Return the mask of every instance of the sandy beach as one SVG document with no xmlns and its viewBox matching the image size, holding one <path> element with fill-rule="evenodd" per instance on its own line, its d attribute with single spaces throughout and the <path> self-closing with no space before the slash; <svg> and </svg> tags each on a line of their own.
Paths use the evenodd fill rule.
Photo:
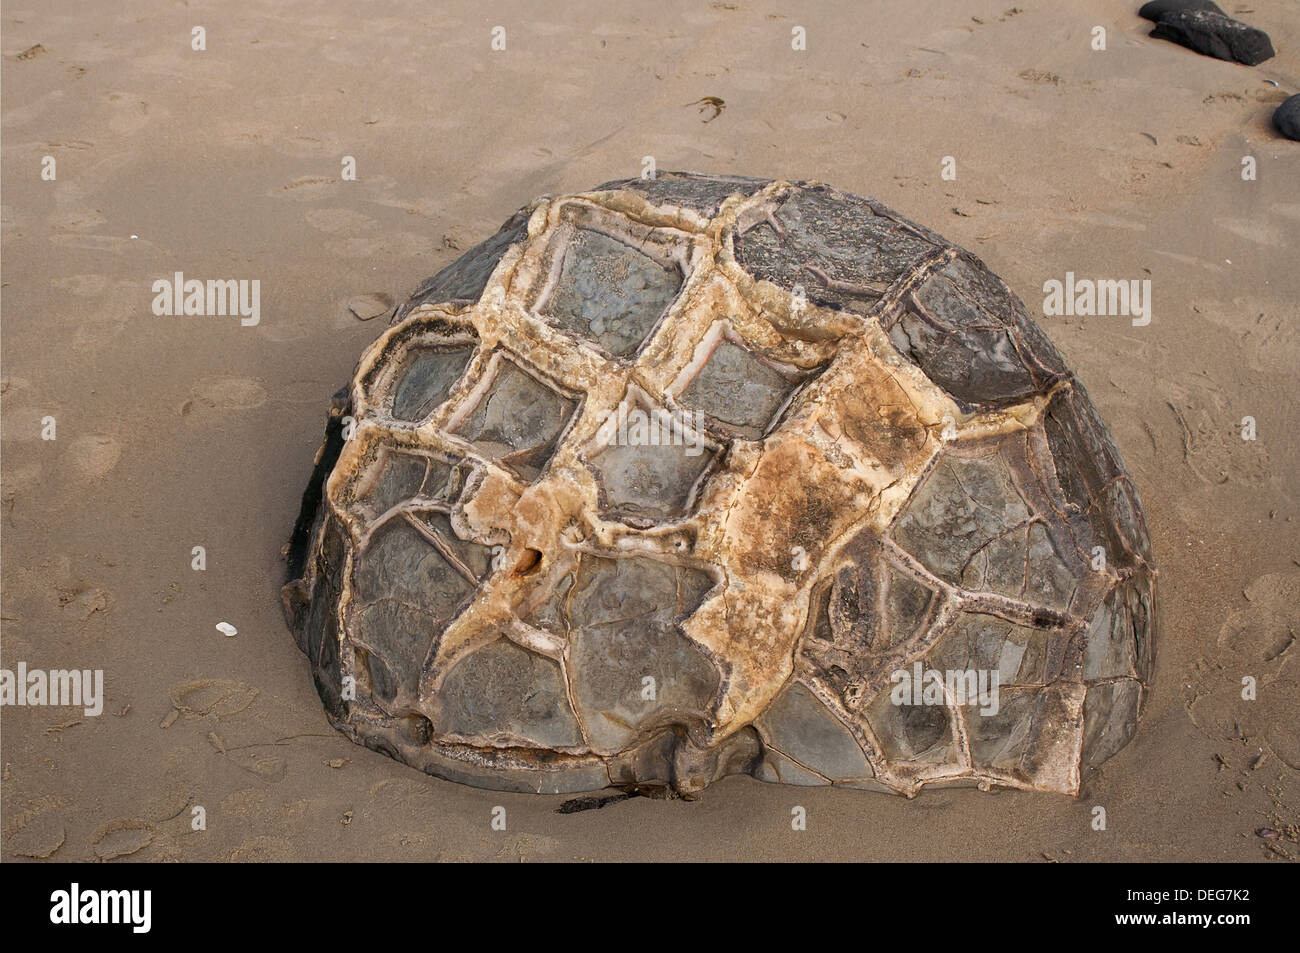
<svg viewBox="0 0 1300 953">
<path fill-rule="evenodd" d="M 1295 406 L 1300 355 L 1300 147 L 1270 126 L 1276 104 L 1300 90 L 1300 10 L 1289 0 L 1222 5 L 1271 36 L 1277 56 L 1251 69 L 1154 39 L 1134 0 L 951 0 L 862 4 L 415 2 L 6 3 L 0 18 L 2 159 L 0 665 L 104 670 L 103 714 L 67 707 L 5 707 L 0 715 L 2 859 L 473 861 L 734 860 L 1278 861 L 1300 857 L 1300 434 Z M 927 791 L 914 799 L 726 778 L 692 801 L 635 798 L 585 813 L 557 814 L 564 797 L 493 793 L 428 777 L 333 732 L 280 611 L 283 554 L 335 392 L 385 320 L 358 321 L 347 303 L 369 293 L 399 300 L 537 195 L 574 192 L 641 173 L 646 156 L 659 167 L 822 182 L 877 199 L 977 254 L 1018 294 L 1089 390 L 1140 489 L 1160 574 L 1155 687 L 1134 740 L 1090 778 L 1081 798 L 1019 792 Z M 1044 283 L 1067 275 L 1151 281 L 1151 323 L 1116 316 L 1043 315 Z M 259 319 L 155 315 L 153 282 L 174 275 L 259 281 Z M 807 808 L 807 831 L 791 831 L 792 806 Z M 491 828 L 493 807 L 507 808 L 508 830 Z M 1093 830 L 1094 807 L 1106 808 L 1107 830 Z M 1242 678 L 1254 678 L 1258 697 L 1242 700 Z M 807 50 L 792 50 L 793 28 L 804 28 Z"/>
</svg>

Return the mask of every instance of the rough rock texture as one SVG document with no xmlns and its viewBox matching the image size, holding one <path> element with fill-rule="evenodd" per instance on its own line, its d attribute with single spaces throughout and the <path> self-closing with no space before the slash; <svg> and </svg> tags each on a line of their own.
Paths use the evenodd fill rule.
<svg viewBox="0 0 1300 953">
<path fill-rule="evenodd" d="M 1198 9 L 1181 9 L 1162 14 L 1150 36 L 1172 41 L 1205 55 L 1253 66 L 1272 58 L 1275 53 L 1267 33 L 1218 12 Z"/>
<path fill-rule="evenodd" d="M 1300 140 L 1300 94 L 1296 94 L 1285 100 L 1275 111 L 1273 115 L 1273 122 L 1276 128 L 1285 136 L 1293 140 Z"/>
<path fill-rule="evenodd" d="M 732 772 L 793 784 L 833 784 L 912 795 L 925 784 L 971 784 L 1078 793 L 1084 774 L 1131 738 L 1153 668 L 1153 567 L 1137 493 L 1095 408 L 1019 300 L 978 259 L 875 202 L 819 185 L 670 173 L 535 203 L 419 289 L 362 357 L 351 386 L 336 397 L 290 550 L 285 611 L 333 723 L 356 740 L 442 778 L 515 791 L 572 792 L 625 784 L 663 784 L 688 793 Z M 922 674 L 914 692 L 898 692 L 902 672 Z M 997 685 L 995 705 L 975 687 Z"/>
<path fill-rule="evenodd" d="M 1212 0 L 1150 0 L 1138 10 L 1139 16 L 1157 23 L 1163 15 L 1167 13 L 1185 10 L 1200 10 L 1216 12 L 1222 14 L 1226 13 Z"/>
</svg>

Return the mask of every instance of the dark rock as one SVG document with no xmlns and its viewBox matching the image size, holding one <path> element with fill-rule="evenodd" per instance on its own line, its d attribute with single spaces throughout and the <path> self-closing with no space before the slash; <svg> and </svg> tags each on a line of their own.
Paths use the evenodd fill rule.
<svg viewBox="0 0 1300 953">
<path fill-rule="evenodd" d="M 422 421 L 445 400 L 451 388 L 460 378 L 473 354 L 473 347 L 413 349 L 406 359 L 406 366 L 402 371 L 395 390 L 392 413 L 396 419 L 413 422 Z"/>
<path fill-rule="evenodd" d="M 442 730 L 450 734 L 490 738 L 502 743 L 521 743 L 552 747 L 573 746 L 581 742 L 578 726 L 569 706 L 560 666 L 554 661 L 523 649 L 503 638 L 468 655 L 450 671 L 439 695 Z"/>
<path fill-rule="evenodd" d="M 1220 13 L 1201 10 L 1183 10 L 1163 14 L 1150 36 L 1167 39 L 1206 55 L 1253 66 L 1272 58 L 1275 54 L 1270 40 L 1266 33 Z"/>
<path fill-rule="evenodd" d="M 735 260 L 752 276 L 787 289 L 804 288 L 808 299 L 816 305 L 863 311 L 882 298 L 896 281 L 940 250 L 924 231 L 913 227 L 873 200 L 843 193 L 825 186 L 812 186 L 792 191 L 768 219 L 758 222 L 736 237 Z"/>
<path fill-rule="evenodd" d="M 874 774 L 859 745 L 849 730 L 824 707 L 806 687 L 799 683 L 792 683 L 764 714 L 757 725 L 767 745 L 824 777 L 832 780 L 869 777 Z"/>
<path fill-rule="evenodd" d="M 482 292 L 492 272 L 510 246 L 526 238 L 528 221 L 532 211 L 532 205 L 517 211 L 492 237 L 473 247 L 459 258 L 420 285 L 406 303 L 398 309 L 394 324 L 420 305 L 457 301 L 476 300 Z"/>
<path fill-rule="evenodd" d="M 764 435 L 799 383 L 792 375 L 779 371 L 747 349 L 723 340 L 710 357 L 703 370 L 682 394 L 682 405 L 706 412 L 725 429 L 749 439 L 756 439 Z"/>
<path fill-rule="evenodd" d="M 1090 767 L 1106 761 L 1128 742 L 1132 736 L 1141 702 L 1141 684 L 1134 679 L 1120 679 L 1115 681 L 1094 685 L 1089 688 L 1084 707 L 1084 730 L 1081 759 L 1083 764 Z"/>
<path fill-rule="evenodd" d="M 500 365 L 489 387 L 466 418 L 455 426 L 454 432 L 474 444 L 477 449 L 492 457 L 530 481 L 536 478 L 552 455 L 556 442 L 576 411 L 578 402 L 557 392 L 511 361 L 505 360 Z"/>
<path fill-rule="evenodd" d="M 1223 14 L 1223 10 L 1211 0 L 1151 0 L 1142 6 L 1138 12 L 1140 16 L 1157 23 L 1164 14 L 1182 11 L 1208 11 Z"/>
<path fill-rule="evenodd" d="M 601 795 L 585 796 L 570 799 L 563 802 L 560 807 L 556 809 L 556 813 L 569 814 L 595 809 L 600 809 L 607 805 L 627 800 L 635 795 L 627 792 L 615 790 Z"/>
<path fill-rule="evenodd" d="M 584 556 L 568 606 L 573 645 L 569 659 L 574 699 L 594 748 L 616 752 L 635 740 L 638 730 L 682 719 L 701 722 L 720 681 L 715 665 L 679 632 L 674 620 L 697 609 L 700 595 L 712 587 L 710 578 L 703 571 L 640 558 L 610 559 Z M 648 676 L 654 680 L 654 697 L 644 695 L 644 680 Z"/>
<path fill-rule="evenodd" d="M 1273 122 L 1277 129 L 1285 136 L 1290 139 L 1300 141 L 1300 94 L 1296 94 L 1284 101 L 1273 114 Z"/>
</svg>

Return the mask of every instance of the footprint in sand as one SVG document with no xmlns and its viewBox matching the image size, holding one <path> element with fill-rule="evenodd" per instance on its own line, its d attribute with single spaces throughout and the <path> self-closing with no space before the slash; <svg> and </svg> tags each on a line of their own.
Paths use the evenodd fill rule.
<svg viewBox="0 0 1300 953">
<path fill-rule="evenodd" d="M 1166 403 L 1175 418 L 1181 440 L 1184 460 L 1193 473 L 1205 483 L 1214 486 L 1229 483 L 1236 485 L 1262 485 L 1274 478 L 1271 456 L 1264 440 L 1242 440 L 1242 421 L 1247 412 L 1218 388 L 1193 390 L 1173 384 L 1174 398 Z"/>
<path fill-rule="evenodd" d="M 57 555 L 34 566 L 19 568 L 5 580 L 8 593 L 12 598 L 37 600 L 45 606 L 52 606 L 64 613 L 66 618 L 82 622 L 98 612 L 107 611 L 113 606 L 112 594 L 106 589 L 95 585 L 74 572 L 73 559 L 66 555 Z"/>
<path fill-rule="evenodd" d="M 248 817 L 256 813 L 266 799 L 267 793 L 264 788 L 249 788 L 230 793 L 221 800 L 220 809 L 222 814 L 238 817 Z"/>
<path fill-rule="evenodd" d="M 258 689 L 236 681 L 216 679 L 203 679 L 174 684 L 168 691 L 174 710 L 188 717 L 213 716 L 219 720 L 231 717 L 242 712 L 252 705 L 259 693 Z"/>
<path fill-rule="evenodd" d="M 93 482 L 102 478 L 116 466 L 120 459 L 122 450 L 118 441 L 111 436 L 100 434 L 91 434 L 74 439 L 70 444 L 67 453 L 76 476 L 82 482 Z"/>
<path fill-rule="evenodd" d="M 286 197 L 306 201 L 314 201 L 333 193 L 337 184 L 336 178 L 323 176 L 301 176 L 284 185 L 270 190 L 267 194 L 272 197 Z"/>
<path fill-rule="evenodd" d="M 42 859 L 48 858 L 60 849 L 67 837 L 62 816 L 53 812 L 47 812 L 25 822 L 9 839 L 9 849 L 14 856 Z"/>
<path fill-rule="evenodd" d="M 110 282 L 106 275 L 88 274 L 69 276 L 53 279 L 51 283 L 56 290 L 79 296 L 92 297 L 103 296 Z"/>
<path fill-rule="evenodd" d="M 528 856 L 537 859 L 545 859 L 555 855 L 560 846 L 559 840 L 552 837 L 528 834 L 519 834 L 514 836 L 496 851 L 496 857 L 523 862 Z"/>
<path fill-rule="evenodd" d="M 1260 694 L 1261 719 L 1265 722 L 1264 735 L 1268 745 L 1281 761 L 1293 770 L 1300 770 L 1300 720 L 1296 711 L 1296 700 L 1300 695 L 1300 672 L 1292 665 L 1276 682 L 1264 688 Z"/>
<path fill-rule="evenodd" d="M 11 128 L 16 128 L 34 120 L 44 120 L 48 126 L 48 120 L 53 107 L 61 101 L 66 95 L 64 89 L 54 89 L 21 106 L 7 109 L 4 119 L 7 133 Z"/>
<path fill-rule="evenodd" d="M 314 329 L 306 324 L 283 321 L 268 322 L 264 320 L 257 330 L 269 341 L 280 343 L 300 340 L 314 333 Z"/>
<path fill-rule="evenodd" d="M 4 495 L 6 500 L 20 491 L 25 492 L 35 488 L 41 483 L 41 466 L 39 462 L 10 465 L 6 463 L 3 483 Z"/>
<path fill-rule="evenodd" d="M 325 251 L 332 255 L 350 260 L 357 260 L 378 258 L 383 255 L 386 239 L 381 236 L 371 238 L 355 237 L 329 241 L 324 244 Z"/>
<path fill-rule="evenodd" d="M 266 144 L 279 154 L 291 157 L 313 159 L 323 155 L 340 154 L 345 151 L 338 140 L 332 137 L 328 142 L 319 138 L 306 136 L 293 136 L 285 137 L 277 135 Z"/>
<path fill-rule="evenodd" d="M 422 832 L 402 831 L 393 830 L 382 835 L 381 842 L 385 846 L 384 854 L 388 856 L 407 851 L 426 852 L 430 841 L 429 837 Z M 426 857 L 425 859 L 438 859 L 437 857 L 431 858 Z"/>
<path fill-rule="evenodd" d="M 253 750 L 228 751 L 225 756 L 237 766 L 265 782 L 276 783 L 284 779 L 288 772 L 288 762 L 284 757 L 267 754 L 263 751 Z"/>
<path fill-rule="evenodd" d="M 92 836 L 90 844 L 97 857 L 102 860 L 110 860 L 136 853 L 149 846 L 153 839 L 154 833 L 153 828 L 144 822 L 118 818 L 108 822 L 100 827 Z"/>
<path fill-rule="evenodd" d="M 403 258 L 419 259 L 425 261 L 432 259 L 436 250 L 433 241 L 426 236 L 408 232 L 389 232 L 373 238 L 356 237 L 325 242 L 325 250 L 330 254 L 353 260 L 380 258 L 387 260 L 399 260 Z"/>
<path fill-rule="evenodd" d="M 75 621 L 85 621 L 98 612 L 107 612 L 112 604 L 111 594 L 107 590 L 84 583 L 78 583 L 71 587 L 61 587 L 57 589 L 57 599 L 60 607 L 64 614 Z"/>
<path fill-rule="evenodd" d="M 199 408 L 222 410 L 243 410 L 256 408 L 267 401 L 268 395 L 260 380 L 249 378 L 221 377 L 211 377 L 200 380 L 191 392 L 191 396 L 178 409 L 182 416 L 187 416 Z"/>
<path fill-rule="evenodd" d="M 1264 735 L 1280 758 L 1294 768 L 1300 761 L 1300 720 L 1295 715 L 1297 673 L 1294 659 L 1300 647 L 1295 644 L 1300 633 L 1300 604 L 1295 597 L 1300 590 L 1300 573 L 1266 573 L 1242 590 L 1244 605 L 1227 616 L 1218 634 L 1217 646 L 1211 657 L 1199 659 L 1185 680 L 1185 704 L 1194 723 L 1208 738 L 1230 738 L 1240 733 L 1251 739 Z M 1249 702 L 1242 698 L 1242 677 L 1254 677 L 1259 699 Z"/>
<path fill-rule="evenodd" d="M 1245 360 L 1244 366 L 1252 372 L 1257 370 L 1282 375 L 1284 380 L 1289 382 L 1300 356 L 1300 330 L 1295 327 L 1293 316 L 1266 299 L 1255 297 L 1236 298 L 1228 305 L 1212 310 L 1219 326 L 1229 328 L 1238 338 Z"/>
<path fill-rule="evenodd" d="M 125 330 L 130 322 L 140 315 L 140 287 L 137 281 L 121 280 L 110 282 L 106 277 L 95 275 L 81 275 L 51 281 L 55 300 L 64 294 L 94 298 L 94 302 L 84 306 L 74 301 L 51 315 L 52 321 L 75 327 L 72 340 L 74 349 L 81 351 L 96 350 Z"/>
<path fill-rule="evenodd" d="M 1300 627 L 1300 609 L 1296 597 L 1300 590 L 1300 573 L 1268 573 L 1255 580 L 1243 590 L 1242 595 L 1248 605 L 1230 614 L 1221 628 L 1218 638 L 1218 644 L 1248 658 L 1255 658 L 1270 665 L 1289 653 Z"/>
<path fill-rule="evenodd" d="M 14 518 L 20 495 L 24 497 L 41 485 L 42 468 L 38 462 L 22 465 L 6 466 L 4 476 L 3 484 L 0 484 L 0 512 L 10 525 L 14 525 Z"/>
<path fill-rule="evenodd" d="M 371 805 L 386 813 L 408 809 L 420 810 L 428 807 L 434 799 L 434 792 L 432 785 L 417 779 L 397 778 L 388 778 L 373 785 L 369 792 Z"/>
<path fill-rule="evenodd" d="M 110 106 L 109 127 L 113 132 L 123 136 L 132 136 L 151 122 L 150 108 L 148 103 L 133 93 L 112 91 L 103 94 L 101 98 Z"/>
<path fill-rule="evenodd" d="M 288 838 L 258 835 L 249 838 L 228 852 L 225 859 L 235 862 L 270 862 L 286 860 L 294 855 L 294 845 Z"/>
<path fill-rule="evenodd" d="M 311 209 L 304 215 L 309 225 L 317 229 L 331 234 L 370 231 L 378 227 L 375 220 L 361 213 L 340 208 L 330 209 Z"/>
<path fill-rule="evenodd" d="M 300 824 L 305 819 L 324 815 L 329 806 L 327 800 L 322 798 L 301 798 L 289 801 L 281 805 L 278 816 L 281 824 L 287 826 Z"/>
</svg>

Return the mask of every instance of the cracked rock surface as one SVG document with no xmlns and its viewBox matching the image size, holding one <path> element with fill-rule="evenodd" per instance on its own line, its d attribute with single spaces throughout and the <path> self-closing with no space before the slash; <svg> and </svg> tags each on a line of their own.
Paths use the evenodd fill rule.
<svg viewBox="0 0 1300 953">
<path fill-rule="evenodd" d="M 336 395 L 291 545 L 284 608 L 332 723 L 355 740 L 434 775 L 488 788 L 555 793 L 651 783 L 691 793 L 726 775 L 914 794 L 924 785 L 958 784 L 1078 793 L 1086 772 L 1118 751 L 1134 732 L 1154 660 L 1154 567 L 1137 491 L 1089 398 L 1017 297 L 974 256 L 873 201 L 816 184 L 662 172 L 656 179 L 607 183 L 586 194 L 539 199 L 418 289 L 362 357 L 350 386 Z"/>
</svg>

